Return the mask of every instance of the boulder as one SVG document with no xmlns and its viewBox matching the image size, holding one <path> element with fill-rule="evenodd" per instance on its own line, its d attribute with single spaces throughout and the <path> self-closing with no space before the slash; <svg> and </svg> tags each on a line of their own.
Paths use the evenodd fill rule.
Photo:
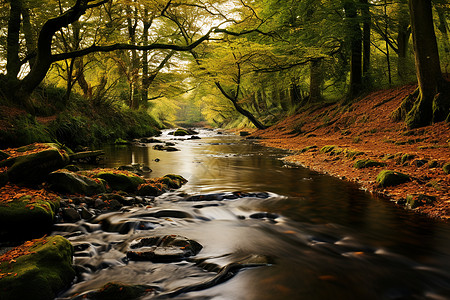
<svg viewBox="0 0 450 300">
<path fill-rule="evenodd" d="M 183 129 L 178 129 L 172 134 L 175 136 L 183 136 L 190 135 L 190 134 L 187 130 Z"/>
<path fill-rule="evenodd" d="M 28 237 L 35 237 L 44 234 L 50 228 L 54 221 L 55 214 L 59 208 L 60 202 L 60 198 L 56 195 L 47 192 L 43 190 L 34 190 L 9 186 L 6 186 L 1 189 L 0 210 L 0 237 L 15 239 L 19 239 L 23 236 Z"/>
<path fill-rule="evenodd" d="M 175 148 L 176 147 L 166 145 L 162 145 L 158 144 L 159 145 L 154 145 L 152 148 L 152 149 L 162 151 L 166 151 L 170 152 L 179 151 L 179 149 Z"/>
<path fill-rule="evenodd" d="M 373 167 L 382 167 L 386 165 L 386 164 L 382 162 L 376 161 L 369 159 L 362 159 L 356 161 L 353 166 L 358 169 Z"/>
<path fill-rule="evenodd" d="M 131 243 L 127 252 L 127 257 L 132 260 L 148 260 L 154 262 L 165 262 L 178 261 L 190 256 L 195 256 L 203 247 L 202 245 L 195 241 L 179 235 L 166 235 L 164 236 L 155 236 L 136 239 Z"/>
<path fill-rule="evenodd" d="M 5 152 L 4 152 L 0 150 L 0 161 L 5 160 L 11 156 Z"/>
<path fill-rule="evenodd" d="M 74 278 L 75 272 L 72 267 L 72 261 L 73 249 L 71 244 L 64 238 L 60 236 L 52 236 L 26 242 L 22 245 L 11 250 L 0 257 L 0 299 L 5 300 L 27 299 L 40 300 L 49 300 L 54 299 L 59 292 L 68 287 Z"/>
<path fill-rule="evenodd" d="M 0 187 L 3 187 L 8 181 L 8 175 L 6 171 L 1 171 L 1 168 L 0 170 Z"/>
<path fill-rule="evenodd" d="M 96 291 L 92 291 L 78 296 L 73 299 L 84 299 L 107 300 L 121 300 L 126 299 L 128 300 L 139 299 L 143 296 L 155 292 L 154 288 L 150 286 L 140 285 L 129 285 L 121 283 L 109 282 Z"/>
<path fill-rule="evenodd" d="M 181 176 L 179 175 L 172 174 L 168 174 L 163 177 L 162 176 L 161 183 L 162 183 L 166 185 L 170 188 L 175 189 L 181 188 L 181 186 L 188 182 L 187 181 L 187 180 Z"/>
<path fill-rule="evenodd" d="M 141 177 L 131 172 L 127 171 L 122 171 L 114 169 L 97 169 L 95 170 L 78 172 L 81 174 L 88 176 L 92 178 L 97 178 L 105 180 L 108 184 L 111 189 L 119 191 L 124 191 L 128 193 L 134 193 L 137 189 L 140 184 L 144 184 L 145 180 Z"/>
<path fill-rule="evenodd" d="M 140 185 L 137 190 L 136 194 L 140 196 L 158 196 L 164 193 L 165 190 L 165 186 L 161 183 L 147 183 Z"/>
<path fill-rule="evenodd" d="M 396 185 L 410 181 L 410 177 L 409 176 L 399 172 L 388 170 L 383 170 L 377 175 L 376 180 L 382 188 L 383 187 L 392 186 Z"/>
<path fill-rule="evenodd" d="M 240 131 L 239 135 L 242 137 L 245 137 L 250 135 L 250 133 L 246 131 Z"/>
<path fill-rule="evenodd" d="M 28 154 L 16 157 L 12 166 L 8 168 L 8 174 L 10 182 L 19 183 L 39 183 L 43 182 L 47 175 L 51 172 L 63 167 L 69 163 L 69 157 L 65 151 L 58 148 L 58 146 L 54 144 L 33 144 L 23 148 L 17 148 L 18 153 L 21 149 L 25 149 L 23 152 Z M 36 149 L 39 152 L 32 152 Z"/>
<path fill-rule="evenodd" d="M 103 181 L 98 179 L 93 179 L 83 175 L 65 170 L 58 170 L 50 173 L 47 180 L 50 185 L 50 188 L 58 192 L 70 194 L 76 194 L 91 195 L 103 193 L 106 191 Z"/>
</svg>

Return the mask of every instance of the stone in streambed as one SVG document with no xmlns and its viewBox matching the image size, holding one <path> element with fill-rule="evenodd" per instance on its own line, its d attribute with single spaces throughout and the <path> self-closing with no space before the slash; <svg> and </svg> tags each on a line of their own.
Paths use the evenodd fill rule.
<svg viewBox="0 0 450 300">
<path fill-rule="evenodd" d="M 385 187 L 392 186 L 404 183 L 410 181 L 410 177 L 407 175 L 399 172 L 388 170 L 384 170 L 380 172 L 376 178 L 376 180 L 379 184 L 381 187 Z"/>
<path fill-rule="evenodd" d="M 105 180 L 109 186 L 113 190 L 124 191 L 128 193 L 134 193 L 137 189 L 140 184 L 144 184 L 145 180 L 141 177 L 131 172 L 127 171 L 121 171 L 114 169 L 95 169 L 97 170 L 84 171 L 78 173 L 92 178 L 97 178 Z"/>
<path fill-rule="evenodd" d="M 54 236 L 30 241 L 0 256 L 0 299 L 5 300 L 27 299 L 40 300 L 49 300 L 54 299 L 57 293 L 69 286 L 75 275 L 72 265 L 72 261 L 73 249 L 71 244 L 64 238 L 60 236 Z"/>
<path fill-rule="evenodd" d="M 155 288 L 150 286 L 140 285 L 129 285 L 121 283 L 113 282 L 109 282 L 102 287 L 98 290 L 82 294 L 74 298 L 74 300 L 79 299 L 84 299 L 107 300 L 122 300 L 126 299 L 129 300 L 138 299 L 145 295 L 148 296 L 149 293 L 155 293 Z"/>
<path fill-rule="evenodd" d="M 163 236 L 155 236 L 137 239 L 132 242 L 127 253 L 127 257 L 132 260 L 148 260 L 154 262 L 169 262 L 182 260 L 187 257 L 194 256 L 200 252 L 203 247 L 202 245 L 195 241 L 179 235 L 167 235 Z"/>
<path fill-rule="evenodd" d="M 91 195 L 103 193 L 106 191 L 103 181 L 97 179 L 93 179 L 83 175 L 68 171 L 64 170 L 59 170 L 49 174 L 48 179 L 49 185 L 50 183 L 50 188 L 58 192 L 70 194 L 76 194 Z"/>
</svg>

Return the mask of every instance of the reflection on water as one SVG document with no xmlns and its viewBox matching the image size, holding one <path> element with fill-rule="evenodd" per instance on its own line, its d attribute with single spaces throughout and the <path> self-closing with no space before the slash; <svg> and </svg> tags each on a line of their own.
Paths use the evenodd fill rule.
<svg viewBox="0 0 450 300">
<path fill-rule="evenodd" d="M 278 159 L 287 154 L 282 151 L 265 148 L 235 136 L 217 136 L 214 132 L 201 131 L 201 140 L 174 140 L 179 152 L 164 152 L 141 146 L 107 147 L 105 166 L 112 167 L 135 163 L 147 165 L 153 170 L 151 177 L 158 177 L 170 173 L 180 174 L 190 181 L 179 191 L 158 197 L 153 207 L 135 208 L 102 216 L 87 223 L 83 221 L 67 228 L 59 227 L 55 233 L 67 236 L 78 250 L 75 261 L 81 275 L 77 283 L 60 298 L 71 299 L 77 294 L 97 289 L 109 281 L 152 286 L 156 292 L 144 295 L 143 299 L 174 297 L 180 299 L 450 299 L 450 229 L 447 224 L 422 218 L 363 192 L 354 185 L 301 168 L 286 166 Z M 199 242 L 204 247 L 195 258 L 169 263 L 133 262 L 126 259 L 126 249 L 133 240 L 143 236 L 168 234 L 186 236 Z M 198 287 L 198 283 L 210 282 L 230 266 L 235 266 L 249 256 L 267 258 L 264 264 L 228 273 L 227 280 L 175 296 L 172 292 L 184 287 Z M 260 197 L 255 194 L 242 194 L 234 199 L 214 199 L 207 201 L 188 201 L 187 195 L 235 192 L 269 192 Z M 165 141 L 171 136 L 162 136 Z"/>
</svg>

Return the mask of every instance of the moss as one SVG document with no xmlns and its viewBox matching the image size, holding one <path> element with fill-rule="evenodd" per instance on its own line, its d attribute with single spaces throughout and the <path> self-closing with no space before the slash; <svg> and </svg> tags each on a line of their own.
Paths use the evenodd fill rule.
<svg viewBox="0 0 450 300">
<path fill-rule="evenodd" d="M 401 156 L 400 162 L 401 164 L 405 164 L 408 161 L 412 160 L 415 156 L 416 155 L 409 154 L 405 154 Z"/>
<path fill-rule="evenodd" d="M 178 189 L 179 188 L 188 181 L 182 177 L 183 176 L 172 174 L 166 174 L 161 180 L 162 183 L 166 185 L 170 188 Z"/>
<path fill-rule="evenodd" d="M 445 174 L 450 174 L 450 163 L 446 163 L 445 165 L 444 163 L 443 170 Z"/>
<path fill-rule="evenodd" d="M 145 184 L 140 184 L 138 188 L 136 194 L 142 196 L 158 196 L 164 193 L 164 185 L 161 183 L 147 183 Z"/>
<path fill-rule="evenodd" d="M 132 143 L 128 141 L 121 138 L 119 138 L 115 140 L 114 144 L 117 145 L 129 145 Z"/>
<path fill-rule="evenodd" d="M 48 230 L 53 223 L 56 212 L 59 209 L 60 201 L 59 197 L 55 195 L 51 195 L 44 197 L 39 194 L 35 194 L 33 195 L 26 195 L 4 201 L 0 204 L 0 236 L 19 238 L 23 235 L 30 236 L 42 234 Z"/>
<path fill-rule="evenodd" d="M 320 150 L 321 153 L 329 153 L 335 149 L 337 147 L 333 145 L 328 145 L 323 147 Z"/>
<path fill-rule="evenodd" d="M 423 194 L 417 194 L 415 195 L 408 195 L 406 198 L 406 206 L 410 209 L 414 209 L 421 206 L 431 204 L 436 201 L 436 197 Z"/>
<path fill-rule="evenodd" d="M 386 165 L 385 163 L 376 161 L 369 159 L 363 159 L 356 161 L 353 166 L 358 169 L 373 167 L 381 167 Z"/>
<path fill-rule="evenodd" d="M 11 182 L 41 183 L 49 173 L 67 165 L 69 161 L 69 158 L 65 151 L 59 149 L 53 144 L 48 144 L 49 148 L 45 150 L 27 155 L 21 156 L 16 158 L 13 165 L 8 170 L 8 175 Z M 29 149 L 24 151 L 30 151 Z"/>
<path fill-rule="evenodd" d="M 99 178 L 104 180 L 107 182 L 111 189 L 133 193 L 137 191 L 138 186 L 145 183 L 145 180 L 141 177 L 131 172 L 125 171 L 121 171 L 113 169 L 97 169 L 99 170 L 87 171 L 83 171 L 78 173 L 93 178 Z"/>
<path fill-rule="evenodd" d="M 348 159 L 353 159 L 358 156 L 361 155 L 365 154 L 364 152 L 350 149 L 345 149 L 344 152 L 345 157 L 350 158 Z"/>
<path fill-rule="evenodd" d="M 178 129 L 172 134 L 175 136 L 182 136 L 189 135 L 189 134 L 186 130 L 182 129 Z"/>
<path fill-rule="evenodd" d="M 56 191 L 64 193 L 72 194 L 76 194 L 91 195 L 98 194 L 106 192 L 105 186 L 102 181 L 93 179 L 83 175 L 68 171 L 63 170 L 59 170 L 49 174 L 48 179 L 49 184 L 50 182 L 50 188 Z"/>
<path fill-rule="evenodd" d="M 410 177 L 409 176 L 399 172 L 388 170 L 383 170 L 378 174 L 376 178 L 376 182 L 378 182 L 381 187 L 393 186 L 396 185 L 410 181 Z"/>
<path fill-rule="evenodd" d="M 2 300 L 28 299 L 39 300 L 47 300 L 54 299 L 57 293 L 68 286 L 74 278 L 75 273 L 72 267 L 72 260 L 73 250 L 72 246 L 67 240 L 60 236 L 54 236 L 28 242 L 22 248 L 23 255 L 16 257 L 12 255 L 17 249 L 13 250 L 0 257 L 0 294 Z M 10 257 L 15 257 L 11 261 Z M 7 260 L 2 262 L 2 258 Z"/>
</svg>

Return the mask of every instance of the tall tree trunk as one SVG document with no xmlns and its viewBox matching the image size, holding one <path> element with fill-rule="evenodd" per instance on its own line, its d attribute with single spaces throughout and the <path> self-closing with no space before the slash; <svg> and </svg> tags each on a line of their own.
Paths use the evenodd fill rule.
<svg viewBox="0 0 450 300">
<path fill-rule="evenodd" d="M 22 7 L 23 29 L 25 38 L 27 51 L 27 55 L 30 55 L 35 54 L 36 48 L 36 39 L 31 23 L 30 16 L 30 12 L 28 8 Z M 30 69 L 32 67 L 33 67 L 35 61 L 35 57 L 30 57 L 29 62 Z"/>
<path fill-rule="evenodd" d="M 21 66 L 19 55 L 20 43 L 19 44 L 21 22 L 22 4 L 22 0 L 11 0 L 10 3 L 10 14 L 8 22 L 7 49 L 7 63 L 6 67 L 7 71 L 7 77 L 11 83 L 17 81 L 17 77 L 19 73 Z"/>
<path fill-rule="evenodd" d="M 397 4 L 397 10 L 399 15 L 397 32 L 398 30 L 397 38 L 397 42 L 398 48 L 397 53 L 398 57 L 397 70 L 398 77 L 402 80 L 406 80 L 408 72 L 408 49 L 410 34 L 411 36 L 410 19 L 407 4 L 401 2 Z"/>
<path fill-rule="evenodd" d="M 148 100 L 148 94 L 149 82 L 148 84 L 149 76 L 148 55 L 148 51 L 143 51 L 142 56 L 142 85 L 141 100 L 141 104 L 146 104 Z M 152 19 L 149 19 L 149 14 L 148 9 L 144 9 L 143 32 L 143 37 L 142 35 L 143 43 L 144 45 L 148 45 L 149 39 L 149 30 L 151 26 L 152 22 Z"/>
<path fill-rule="evenodd" d="M 135 109 L 139 108 L 138 78 L 139 70 L 139 60 L 138 55 L 136 50 L 131 50 L 131 64 L 128 71 L 130 74 L 130 98 L 129 100 L 130 104 L 130 108 Z M 137 8 L 127 7 L 127 23 L 129 39 L 131 44 L 136 44 L 136 31 L 138 23 Z"/>
<path fill-rule="evenodd" d="M 368 75 L 370 68 L 371 46 L 371 23 L 370 6 L 368 0 L 360 0 L 361 6 L 361 11 L 363 22 L 363 38 L 362 36 L 363 44 L 363 64 L 362 68 L 364 78 Z"/>
<path fill-rule="evenodd" d="M 445 13 L 445 12 L 441 6 L 437 5 L 435 5 L 436 10 L 438 14 L 439 20 L 439 24 L 437 27 L 442 34 L 443 36 L 443 40 L 444 50 L 446 54 L 450 53 L 449 37 L 448 32 L 448 26 L 447 19 Z"/>
<path fill-rule="evenodd" d="M 322 61 L 320 60 L 315 60 L 310 62 L 310 73 L 309 102 L 311 103 L 320 101 L 322 99 L 321 86 L 322 88 L 323 78 Z"/>
<path fill-rule="evenodd" d="M 419 95 L 415 101 L 413 107 L 407 114 L 405 122 L 409 128 L 414 128 L 429 125 L 430 123 L 444 120 L 449 117 L 450 100 L 447 85 L 442 76 L 438 50 L 435 34 L 433 21 L 431 0 L 409 0 L 409 5 L 411 20 L 417 77 L 419 86 Z"/>
<path fill-rule="evenodd" d="M 349 97 L 352 98 L 359 94 L 362 89 L 362 34 L 360 26 L 358 21 L 357 8 L 355 3 L 351 0 L 344 0 L 344 6 L 345 14 L 347 21 L 347 38 L 350 44 L 351 55 L 350 60 L 350 80 Z"/>
</svg>

